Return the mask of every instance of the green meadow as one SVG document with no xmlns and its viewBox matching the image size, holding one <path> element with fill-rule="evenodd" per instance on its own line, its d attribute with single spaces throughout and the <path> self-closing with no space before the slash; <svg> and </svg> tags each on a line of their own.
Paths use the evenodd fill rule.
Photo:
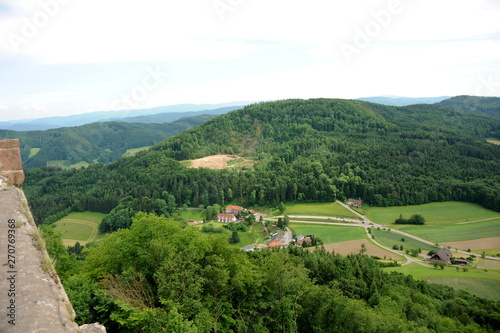
<svg viewBox="0 0 500 333">
<path fill-rule="evenodd" d="M 146 146 L 144 147 L 135 148 L 127 149 L 126 152 L 121 156 L 124 157 L 128 157 L 133 156 L 139 152 L 149 149 L 152 146 Z"/>
<path fill-rule="evenodd" d="M 106 214 L 86 211 L 88 212 L 75 212 L 54 223 L 55 229 L 60 232 L 61 232 L 64 245 L 73 245 L 77 242 L 79 242 L 83 245 L 105 236 L 99 232 L 97 228 Z"/>
<path fill-rule="evenodd" d="M 379 242 L 387 247 L 392 248 L 394 244 L 399 247 L 402 245 L 404 249 L 420 249 L 426 251 L 434 250 L 438 250 L 438 248 L 427 244 L 406 236 L 399 234 L 383 230 L 379 230 L 375 228 L 371 229 L 373 235 L 375 235 L 375 241 Z M 404 241 L 401 240 L 404 239 Z"/>
<path fill-rule="evenodd" d="M 319 237 L 325 244 L 347 241 L 352 240 L 362 239 L 366 238 L 366 234 L 364 228 L 340 226 L 308 224 L 290 223 L 289 227 L 293 230 L 295 234 L 312 235 Z"/>
<path fill-rule="evenodd" d="M 444 242 L 451 242 L 471 240 L 492 237 L 500 237 L 500 218 L 491 220 L 479 222 L 461 224 L 447 225 L 434 225 L 412 226 L 398 227 L 400 229 L 428 240 L 439 243 Z"/>
<path fill-rule="evenodd" d="M 474 221 L 497 217 L 500 217 L 500 213 L 487 209 L 479 205 L 465 202 L 440 202 L 438 203 L 432 203 L 421 205 L 406 206 L 386 207 L 370 207 L 365 210 L 366 216 L 375 223 L 384 224 L 392 224 L 402 213 L 405 218 L 409 218 L 412 214 L 421 214 L 427 220 L 426 225 L 451 224 L 459 222 Z"/>
<path fill-rule="evenodd" d="M 190 220 L 201 221 L 205 219 L 206 215 L 206 211 L 201 209 L 179 209 L 179 217 L 180 217 L 184 220 Z"/>
<path fill-rule="evenodd" d="M 285 214 L 290 215 L 318 216 L 329 216 L 338 217 L 355 218 L 358 216 L 353 213 L 345 208 L 337 202 L 331 203 L 286 203 L 286 209 Z M 280 215 L 276 211 L 274 215 Z"/>
<path fill-rule="evenodd" d="M 500 301 L 500 276 L 499 271 L 491 271 L 486 272 L 483 270 L 471 269 L 467 272 L 463 272 L 461 269 L 457 272 L 455 267 L 447 267 L 443 270 L 431 267 L 427 267 L 414 263 L 406 266 L 385 268 L 386 271 L 393 271 L 411 275 L 417 279 L 423 279 L 429 282 L 447 285 L 456 289 L 464 289 L 478 296 L 492 299 Z"/>
</svg>

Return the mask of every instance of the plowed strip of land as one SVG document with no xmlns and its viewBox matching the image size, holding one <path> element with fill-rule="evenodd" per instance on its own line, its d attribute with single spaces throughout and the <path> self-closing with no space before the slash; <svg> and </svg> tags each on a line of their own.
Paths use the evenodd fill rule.
<svg viewBox="0 0 500 333">
<path fill-rule="evenodd" d="M 235 159 L 240 158 L 240 157 L 233 155 L 214 155 L 208 156 L 203 158 L 191 160 L 190 163 L 189 168 L 200 168 L 219 169 L 223 169 L 228 167 L 228 162 Z"/>
<path fill-rule="evenodd" d="M 444 245 L 463 250 L 466 249 L 477 250 L 481 250 L 500 247 L 500 237 L 492 237 L 488 238 L 484 238 L 475 240 L 452 242 L 443 243 Z"/>
<path fill-rule="evenodd" d="M 366 239 L 359 239 L 357 240 L 353 240 L 347 241 L 328 244 L 324 245 L 325 249 L 330 252 L 333 251 L 338 254 L 347 255 L 353 253 L 359 253 L 361 249 L 361 244 L 365 244 L 366 250 L 367 250 L 365 254 L 372 256 L 376 256 L 382 258 L 393 259 L 397 260 L 401 259 L 392 253 L 382 249 L 372 244 Z M 309 249 L 314 250 L 314 247 Z"/>
</svg>

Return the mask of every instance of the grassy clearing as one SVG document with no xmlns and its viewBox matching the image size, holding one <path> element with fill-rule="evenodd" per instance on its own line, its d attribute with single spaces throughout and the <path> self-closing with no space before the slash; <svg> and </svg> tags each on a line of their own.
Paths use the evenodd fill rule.
<svg viewBox="0 0 500 333">
<path fill-rule="evenodd" d="M 317 216 L 331 216 L 338 217 L 355 218 L 358 216 L 353 213 L 342 206 L 336 202 L 331 203 L 286 203 L 286 209 L 285 214 L 292 215 Z M 274 212 L 274 215 L 278 215 L 278 212 Z"/>
<path fill-rule="evenodd" d="M 486 141 L 493 144 L 498 145 L 500 145 L 500 140 L 494 139 L 487 139 Z"/>
<path fill-rule="evenodd" d="M 353 223 L 354 225 L 354 222 L 338 220 L 330 219 L 322 219 L 304 218 L 296 218 L 298 219 L 291 218 L 290 221 L 292 222 L 296 222 L 300 223 L 301 221 L 312 222 L 318 222 L 337 223 Z"/>
<path fill-rule="evenodd" d="M 265 235 L 264 230 L 264 228 L 262 224 L 257 222 L 252 226 L 251 230 L 250 230 L 246 232 L 238 232 L 240 238 L 240 242 L 232 245 L 236 246 L 234 247 L 243 247 L 248 245 L 257 244 L 263 244 L 269 238 Z"/>
<path fill-rule="evenodd" d="M 404 249 L 417 249 L 419 248 L 425 251 L 438 250 L 438 248 L 421 242 L 411 238 L 402 235 L 387 231 L 381 230 L 375 228 L 371 228 L 372 232 L 375 236 L 375 240 L 379 242 L 389 248 L 392 248 L 394 244 L 399 247 L 402 245 Z M 402 241 L 403 238 L 406 241 Z"/>
<path fill-rule="evenodd" d="M 47 161 L 47 166 L 50 167 L 68 168 L 70 165 L 69 161 L 67 160 L 54 160 L 50 161 Z"/>
<path fill-rule="evenodd" d="M 497 219 L 480 222 L 450 225 L 418 226 L 405 227 L 400 229 L 416 235 L 434 242 L 454 242 L 471 240 L 492 237 L 500 237 L 500 218 Z"/>
<path fill-rule="evenodd" d="M 192 162 L 188 160 L 184 161 L 181 161 L 180 164 L 187 168 L 191 166 Z"/>
<path fill-rule="evenodd" d="M 36 155 L 40 150 L 40 148 L 31 148 L 30 151 L 29 158 L 30 158 Z"/>
<path fill-rule="evenodd" d="M 73 245 L 78 241 L 83 245 L 105 236 L 98 232 L 98 227 L 102 220 L 107 215 L 105 214 L 93 212 L 78 212 L 76 213 L 72 213 L 60 220 L 54 223 L 56 230 L 62 233 L 63 243 L 66 245 Z"/>
<path fill-rule="evenodd" d="M 85 168 L 89 166 L 90 164 L 88 162 L 82 161 L 80 162 L 69 166 L 72 168 L 83 168 L 81 167 Z"/>
<path fill-rule="evenodd" d="M 201 209 L 179 209 L 179 217 L 180 217 L 185 220 L 192 220 L 201 221 L 205 219 L 206 215 L 206 211 Z"/>
<path fill-rule="evenodd" d="M 425 217 L 427 225 L 447 224 L 451 224 L 459 222 L 473 221 L 497 217 L 500 217 L 500 213 L 488 209 L 476 204 L 461 202 L 440 202 L 421 205 L 392 207 L 370 207 L 364 210 L 368 218 L 373 221 L 380 224 L 392 224 L 402 213 L 404 217 L 408 218 L 413 214 L 420 214 Z"/>
<path fill-rule="evenodd" d="M 292 223 L 289 227 L 294 230 L 295 234 L 314 235 L 318 237 L 326 244 L 341 242 L 366 238 L 366 234 L 364 228 L 352 227 L 333 226 L 327 225 L 301 224 Z"/>
<path fill-rule="evenodd" d="M 432 283 L 438 283 L 459 289 L 465 289 L 476 295 L 497 300 L 500 300 L 500 273 L 491 271 L 485 272 L 480 270 L 470 269 L 467 273 L 460 270 L 458 273 L 454 267 L 447 267 L 443 270 L 426 267 L 413 263 L 407 266 L 386 268 L 384 269 L 388 271 L 394 271 L 412 275 L 413 276 L 418 279 L 424 279 Z"/>
<path fill-rule="evenodd" d="M 146 147 L 141 147 L 137 148 L 127 149 L 125 153 L 121 156 L 124 157 L 128 157 L 133 156 L 139 152 L 142 151 L 149 149 L 152 146 L 144 146 Z"/>
</svg>

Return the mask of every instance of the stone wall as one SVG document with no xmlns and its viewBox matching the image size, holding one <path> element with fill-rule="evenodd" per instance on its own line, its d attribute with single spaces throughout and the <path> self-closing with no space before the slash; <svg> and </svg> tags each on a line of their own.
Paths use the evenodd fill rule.
<svg viewBox="0 0 500 333">
<path fill-rule="evenodd" d="M 8 182 L 18 186 L 24 182 L 25 176 L 23 171 L 22 166 L 19 141 L 18 139 L 12 139 L 10 140 L 0 140 L 0 176 L 6 178 Z"/>
</svg>

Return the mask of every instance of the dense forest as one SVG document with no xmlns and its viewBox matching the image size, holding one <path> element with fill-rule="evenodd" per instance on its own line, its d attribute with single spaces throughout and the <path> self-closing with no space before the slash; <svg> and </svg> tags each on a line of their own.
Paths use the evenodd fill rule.
<svg viewBox="0 0 500 333">
<path fill-rule="evenodd" d="M 500 97 L 489 97 L 467 96 L 457 96 L 440 102 L 439 104 L 445 106 L 457 109 L 459 110 L 472 112 L 485 114 L 493 116 L 500 117 Z"/>
<path fill-rule="evenodd" d="M 100 122 L 74 127 L 66 127 L 42 131 L 29 131 L 21 132 L 5 130 L 0 130 L 0 139 L 16 138 L 20 139 L 22 160 L 24 168 L 34 168 L 47 166 L 47 162 L 64 160 L 71 164 L 82 162 L 92 163 L 97 162 L 107 163 L 118 160 L 125 153 L 127 149 L 151 146 L 164 139 L 173 136 L 216 116 L 214 115 L 199 115 L 199 116 L 183 118 L 174 122 L 159 124 L 144 124 L 117 122 Z M 39 149 L 34 155 L 33 148 Z"/>
<path fill-rule="evenodd" d="M 173 196 L 177 205 L 193 206 L 219 204 L 235 201 L 245 202 L 249 205 L 274 205 L 289 201 L 329 201 L 350 197 L 361 198 L 369 204 L 380 206 L 404 205 L 453 200 L 478 203 L 490 209 L 500 210 L 500 147 L 486 142 L 484 138 L 500 138 L 500 119 L 433 105 L 418 105 L 406 107 L 393 107 L 357 101 L 316 99 L 312 100 L 290 100 L 257 104 L 218 117 L 174 137 L 164 140 L 148 151 L 140 153 L 134 157 L 124 158 L 108 165 L 96 164 L 84 169 L 66 171 L 55 168 L 29 169 L 24 187 L 37 222 L 66 209 L 98 211 L 108 213 L 128 197 L 140 202 L 133 211 L 156 212 L 164 191 Z M 226 170 L 187 169 L 177 161 L 219 153 L 240 154 L 255 161 L 253 170 Z"/>
<path fill-rule="evenodd" d="M 77 314 L 76 320 L 79 324 L 99 321 L 106 326 L 109 332 L 262 332 L 395 332 L 494 332 L 500 330 L 500 303 L 476 297 L 466 291 L 455 290 L 447 286 L 429 284 L 398 273 L 385 273 L 376 260 L 364 255 L 343 256 L 326 252 L 321 248 L 311 251 L 296 247 L 285 250 L 263 250 L 255 252 L 244 252 L 231 246 L 223 235 L 202 233 L 195 227 L 187 227 L 178 221 L 141 213 L 136 216 L 130 229 L 122 229 L 113 233 L 100 242 L 83 249 L 79 246 L 71 247 L 70 255 L 62 245 L 60 238 L 49 225 L 41 228 L 49 248 L 49 252 L 56 260 L 58 272 Z"/>
</svg>

